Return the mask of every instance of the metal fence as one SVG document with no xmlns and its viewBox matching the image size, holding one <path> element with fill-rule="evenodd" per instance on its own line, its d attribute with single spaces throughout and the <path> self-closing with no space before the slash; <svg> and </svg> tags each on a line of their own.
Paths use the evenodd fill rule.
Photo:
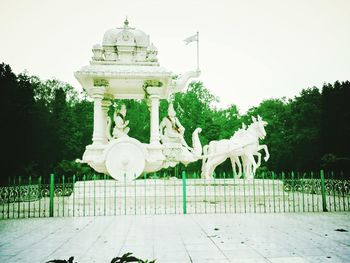
<svg viewBox="0 0 350 263">
<path fill-rule="evenodd" d="M 350 211 L 350 180 L 336 177 L 331 173 L 325 175 L 322 171 L 318 173 L 290 173 L 286 174 L 264 173 L 256 175 L 254 179 L 235 179 L 232 175 L 220 174 L 211 179 L 202 179 L 195 173 L 187 174 L 182 171 L 182 178 L 170 177 L 166 174 L 152 174 L 151 177 L 145 175 L 130 182 L 125 180 L 119 181 L 113 180 L 105 175 L 88 177 L 87 176 L 66 178 L 62 176 L 51 175 L 49 182 L 43 182 L 40 177 L 33 182 L 31 178 L 25 183 L 20 179 L 11 186 L 0 188 L 0 219 L 13 218 L 83 216 L 170 214 L 229 213 L 269 213 L 292 212 L 345 211 Z"/>
</svg>

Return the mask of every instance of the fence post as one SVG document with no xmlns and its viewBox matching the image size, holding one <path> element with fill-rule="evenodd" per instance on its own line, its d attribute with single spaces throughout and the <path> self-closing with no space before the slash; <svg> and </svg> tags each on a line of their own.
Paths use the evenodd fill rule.
<svg viewBox="0 0 350 263">
<path fill-rule="evenodd" d="M 30 218 L 30 214 L 31 202 L 29 201 L 31 201 L 30 197 L 31 199 L 30 190 L 32 182 L 31 182 L 32 180 L 30 175 L 29 177 L 29 181 L 28 183 L 29 187 L 28 192 L 29 190 L 28 201 L 28 218 Z M 35 210 L 34 208 L 34 212 L 35 214 Z M 35 218 L 35 215 L 34 216 Z"/>
<path fill-rule="evenodd" d="M 325 183 L 324 172 L 322 169 L 320 172 L 321 182 L 321 186 L 322 198 L 322 202 L 323 212 L 327 212 L 328 211 L 327 208 L 326 198 Z"/>
<path fill-rule="evenodd" d="M 184 170 L 182 173 L 182 184 L 183 188 L 182 186 L 183 192 L 183 214 L 187 214 L 187 208 L 186 193 L 186 173 Z"/>
<path fill-rule="evenodd" d="M 76 176 L 77 175 L 73 174 L 73 187 L 72 185 L 73 193 L 73 218 L 75 215 L 75 186 Z"/>
<path fill-rule="evenodd" d="M 49 212 L 49 217 L 53 217 L 54 215 L 54 174 L 51 174 L 50 177 L 50 195 Z"/>
<path fill-rule="evenodd" d="M 65 214 L 65 203 L 63 202 L 65 202 L 64 198 L 65 200 L 65 177 L 66 176 L 62 175 L 62 215 L 64 218 Z"/>
<path fill-rule="evenodd" d="M 39 217 L 41 217 L 41 208 L 42 192 L 42 177 L 40 176 L 38 177 L 39 193 L 38 195 L 39 199 L 39 209 L 38 207 L 39 213 Z"/>
</svg>

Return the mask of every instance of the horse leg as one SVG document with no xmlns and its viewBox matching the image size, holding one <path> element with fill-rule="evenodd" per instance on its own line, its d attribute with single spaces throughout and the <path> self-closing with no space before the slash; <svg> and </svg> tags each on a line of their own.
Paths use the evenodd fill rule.
<svg viewBox="0 0 350 263">
<path fill-rule="evenodd" d="M 203 162 L 202 171 L 202 178 L 206 179 L 210 176 L 209 171 L 212 164 L 211 165 L 212 161 L 212 158 L 207 158 L 206 162 L 204 164 Z"/>
<path fill-rule="evenodd" d="M 253 155 L 251 154 L 246 156 L 248 160 L 248 162 L 247 162 L 249 166 L 249 174 L 247 174 L 247 177 L 252 178 L 253 178 L 257 168 L 255 160 Z M 251 170 L 250 168 L 252 168 L 252 172 Z"/>
<path fill-rule="evenodd" d="M 205 180 L 206 179 L 210 179 L 212 178 L 212 174 L 213 168 L 214 170 L 216 166 L 215 165 L 215 158 L 211 157 L 208 157 L 206 162 L 204 168 L 203 172 Z"/>
<path fill-rule="evenodd" d="M 267 161 L 269 159 L 270 155 L 268 150 L 267 145 L 259 145 L 258 148 L 257 152 L 258 151 L 259 151 L 263 149 L 265 151 L 265 155 L 264 160 Z"/>
<path fill-rule="evenodd" d="M 237 155 L 238 163 L 239 163 L 238 168 L 239 169 L 238 174 L 238 178 L 241 178 L 242 177 L 242 173 L 244 168 L 243 164 L 243 160 L 241 156 L 242 162 L 240 160 L 238 156 Z"/>
<path fill-rule="evenodd" d="M 214 159 L 209 169 L 208 170 L 208 179 L 213 179 L 213 174 L 215 170 L 219 163 L 218 163 L 217 159 L 218 158 Z"/>
<path fill-rule="evenodd" d="M 233 171 L 235 174 L 235 178 L 240 178 L 242 174 L 242 166 L 238 156 L 236 155 L 232 155 L 230 158 Z M 238 172 L 237 174 L 236 166 L 236 164 L 238 168 Z"/>
<path fill-rule="evenodd" d="M 202 178 L 203 178 L 207 177 L 205 175 L 205 170 L 207 169 L 207 165 L 208 157 L 206 159 L 205 156 L 202 160 L 202 165 L 201 169 L 202 173 L 201 173 Z M 209 145 L 205 145 L 203 148 L 203 155 L 207 155 L 208 153 L 208 151 Z"/>
<path fill-rule="evenodd" d="M 236 162 L 234 156 L 231 156 L 230 158 L 232 170 L 233 172 L 233 173 L 234 178 L 237 174 L 236 167 Z"/>
<path fill-rule="evenodd" d="M 243 155 L 241 156 L 242 162 L 242 173 L 240 177 L 241 179 L 241 177 L 245 177 L 248 172 L 249 172 L 248 163 L 247 159 L 245 155 Z"/>
<path fill-rule="evenodd" d="M 219 156 L 215 158 L 213 158 L 214 160 L 213 159 L 212 164 L 209 172 L 210 178 L 213 178 L 213 174 L 215 170 L 216 167 L 227 159 L 227 156 Z"/>
<path fill-rule="evenodd" d="M 261 153 L 257 152 L 253 155 L 256 155 L 258 157 L 257 166 L 258 167 L 260 167 L 261 163 L 261 157 L 262 157 Z"/>
</svg>

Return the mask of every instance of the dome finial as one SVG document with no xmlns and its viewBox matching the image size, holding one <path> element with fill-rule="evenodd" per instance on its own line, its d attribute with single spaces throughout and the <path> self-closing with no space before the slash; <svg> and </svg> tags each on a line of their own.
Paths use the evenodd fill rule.
<svg viewBox="0 0 350 263">
<path fill-rule="evenodd" d="M 124 22 L 124 28 L 128 28 L 129 26 L 129 22 L 127 18 L 127 15 L 126 18 Z"/>
</svg>

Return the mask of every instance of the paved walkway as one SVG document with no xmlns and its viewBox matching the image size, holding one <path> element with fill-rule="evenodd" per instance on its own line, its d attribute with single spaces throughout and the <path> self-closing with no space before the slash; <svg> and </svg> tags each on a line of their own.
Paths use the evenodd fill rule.
<svg viewBox="0 0 350 263">
<path fill-rule="evenodd" d="M 341 213 L 269 214 L 183 215 L 149 216 L 86 217 L 68 218 L 50 218 L 7 220 L 0 221 L 0 262 L 43 262 L 54 259 L 67 259 L 71 256 L 75 256 L 75 261 L 79 263 L 89 262 L 109 263 L 113 257 L 129 252 L 142 259 L 157 259 L 156 263 L 216 262 L 338 262 L 350 262 L 350 232 L 334 231 L 338 229 L 344 229 L 350 231 L 350 213 Z"/>
</svg>

